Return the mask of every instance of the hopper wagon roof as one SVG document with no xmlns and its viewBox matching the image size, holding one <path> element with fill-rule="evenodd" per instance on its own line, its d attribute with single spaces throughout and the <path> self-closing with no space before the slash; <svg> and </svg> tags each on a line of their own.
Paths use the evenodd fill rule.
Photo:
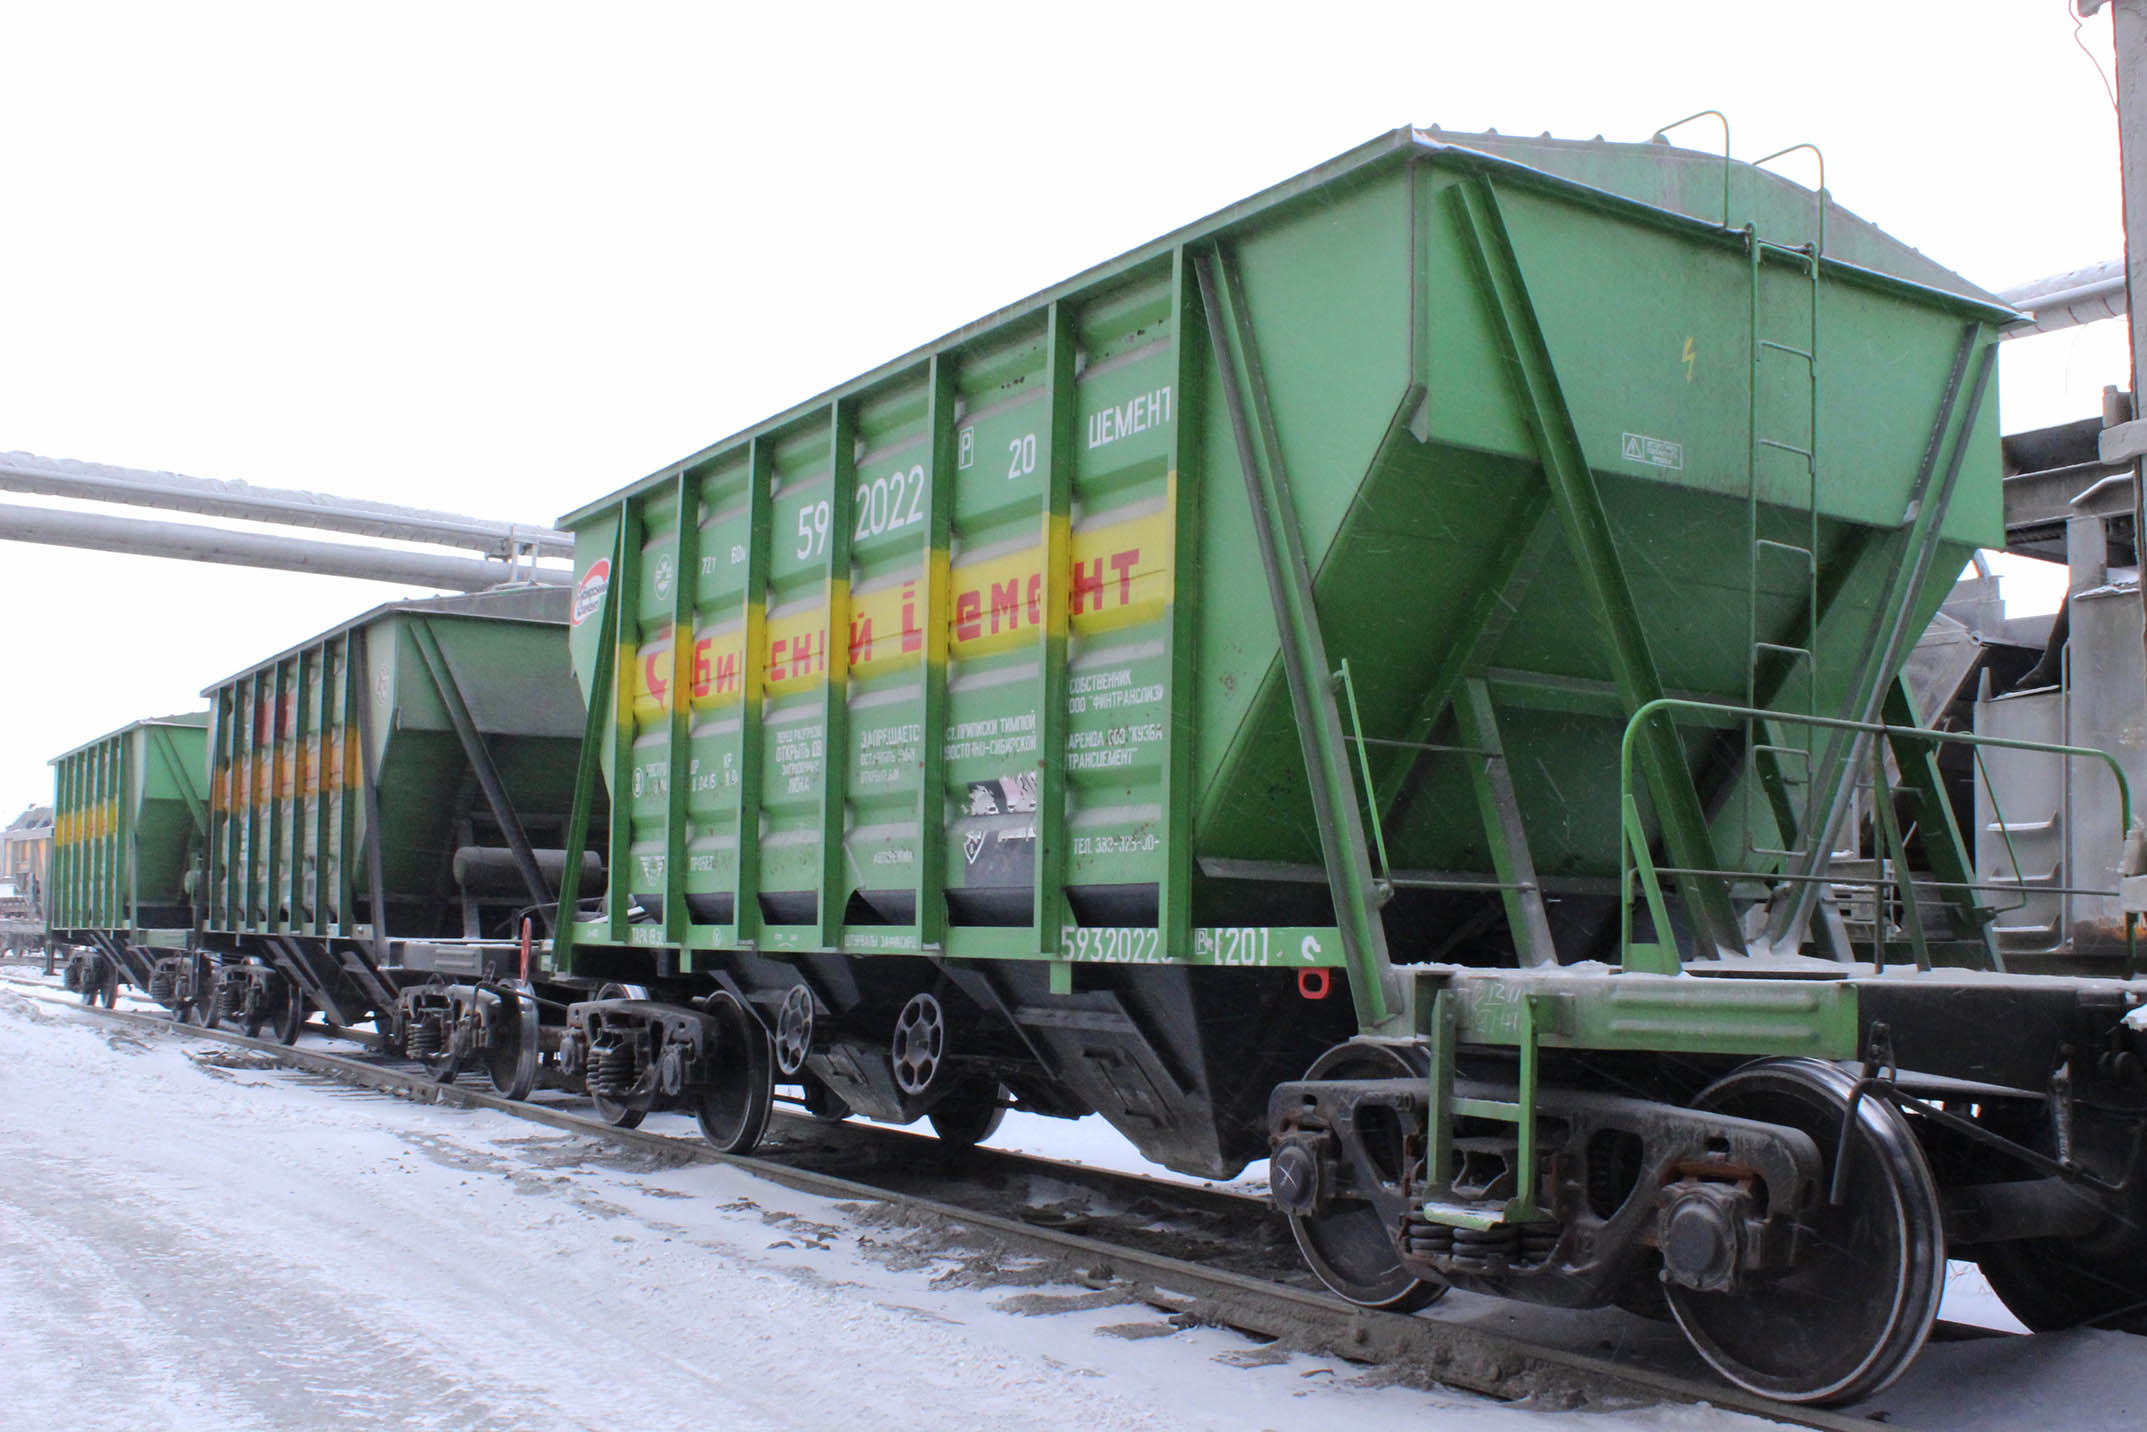
<svg viewBox="0 0 2147 1432">
<path fill-rule="evenodd" d="M 565 626 L 572 593 L 564 586 L 520 586 L 383 603 L 237 671 L 204 688 L 202 694 L 211 695 L 223 687 L 346 632 L 391 614 L 440 615 L 538 623 Z"/>
<path fill-rule="evenodd" d="M 160 726 L 183 727 L 206 727 L 210 713 L 201 711 L 149 718 L 131 722 L 77 745 L 50 759 L 48 766 L 137 729 Z"/>
<path fill-rule="evenodd" d="M 831 389 L 718 441 L 561 518 L 560 525 L 569 529 L 627 496 L 667 481 L 685 467 L 756 434 L 773 431 L 840 398 L 860 392 L 1045 304 L 1070 297 L 1187 243 L 1214 236 L 1316 196 L 1373 169 L 1428 155 L 1490 171 L 1611 211 L 1709 235 L 1754 220 L 1769 240 L 1792 245 L 1812 240 L 1818 206 L 1814 192 L 1781 175 L 1734 159 L 1727 165 L 1730 213 L 1723 215 L 1725 157 L 1659 142 L 1633 143 L 1445 131 L 1436 127 L 1396 129 L 1324 163 L 963 326 Z M 1918 291 L 1926 298 L 2001 322 L 2018 316 L 2004 301 L 1828 199 L 1825 204 L 1825 267 L 1832 277 Z"/>
</svg>

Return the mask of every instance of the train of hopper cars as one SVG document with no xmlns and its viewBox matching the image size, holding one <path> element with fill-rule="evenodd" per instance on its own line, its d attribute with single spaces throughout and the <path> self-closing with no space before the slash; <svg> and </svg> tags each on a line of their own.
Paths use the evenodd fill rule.
<svg viewBox="0 0 2147 1432">
<path fill-rule="evenodd" d="M 210 687 L 208 712 L 135 724 L 59 758 L 50 926 L 86 999 L 132 982 L 187 1015 L 292 1037 L 311 1010 L 378 1030 L 444 1080 L 479 1068 L 517 1097 L 545 1079 L 586 1091 L 615 1125 L 679 1106 L 725 1151 L 751 1150 L 780 1083 L 821 1114 L 929 1121 L 945 1140 L 976 1141 L 1007 1108 L 1108 1119 L 1157 1164 L 1216 1177 L 1269 1157 L 1272 1194 L 1326 1286 L 1359 1305 L 1412 1309 L 1457 1286 L 1548 1304 L 1665 1310 L 1724 1378 L 1774 1399 L 1844 1403 L 1884 1387 L 1922 1347 L 1950 1258 L 1971 1258 L 2030 1327 L 2143 1322 L 2147 1035 L 2117 852 L 2131 823 L 2125 764 L 2033 718 L 2040 662 L 2081 632 L 1996 633 L 1941 661 L 1927 632 L 1967 631 L 1954 574 L 2009 530 L 1991 362 L 2004 305 L 1826 200 L 1756 168 L 1669 147 L 1400 131 L 964 328 L 574 512 L 576 586 L 384 606 Z M 2109 555 L 2132 538 L 2116 515 L 2097 530 Z"/>
</svg>

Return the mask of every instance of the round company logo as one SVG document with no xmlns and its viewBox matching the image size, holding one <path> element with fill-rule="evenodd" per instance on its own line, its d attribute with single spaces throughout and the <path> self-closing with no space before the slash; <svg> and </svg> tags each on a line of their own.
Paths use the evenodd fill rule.
<svg viewBox="0 0 2147 1432">
<path fill-rule="evenodd" d="M 670 595 L 675 575 L 675 570 L 672 557 L 667 553 L 659 556 L 654 565 L 653 581 L 655 592 L 660 599 L 667 599 Z"/>
<path fill-rule="evenodd" d="M 578 627 L 599 610 L 607 590 L 611 568 L 608 559 L 600 559 L 591 566 L 577 585 L 571 615 L 571 625 Z"/>
</svg>

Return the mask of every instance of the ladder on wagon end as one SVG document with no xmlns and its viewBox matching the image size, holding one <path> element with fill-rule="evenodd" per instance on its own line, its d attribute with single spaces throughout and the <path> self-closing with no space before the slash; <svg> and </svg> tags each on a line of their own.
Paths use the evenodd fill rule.
<svg viewBox="0 0 2147 1432">
<path fill-rule="evenodd" d="M 1763 238 L 1754 219 L 1743 227 L 1749 278 L 1748 437 L 1745 481 L 1746 611 L 1745 707 L 1805 716 L 1820 715 L 1817 637 L 1820 629 L 1819 334 L 1826 209 L 1823 154 L 1813 145 L 1798 143 L 1754 161 L 1753 168 L 1803 150 L 1814 155 L 1819 170 L 1812 237 L 1807 243 L 1789 244 Z M 1743 721 L 1740 842 L 1748 855 L 1795 860 L 1804 856 L 1791 790 L 1813 786 L 1812 745 L 1789 742 L 1757 717 Z M 1800 266 L 1806 278 L 1802 332 L 1795 343 L 1766 336 L 1765 271 L 1770 255 Z M 1772 458 L 1787 458 L 1797 473 L 1776 496 L 1778 506 L 1799 505 L 1804 513 L 1803 531 L 1792 532 L 1765 521 L 1764 476 L 1779 465 Z M 1772 372 L 1786 366 L 1798 376 L 1785 386 L 1801 390 L 1801 427 L 1794 412 L 1773 418 L 1786 426 L 1770 429 L 1766 401 Z M 1779 585 L 1794 597 L 1794 629 L 1781 634 L 1764 611 Z M 1765 845 L 1752 808 L 1754 789 L 1766 792 L 1778 845 Z M 1783 581 L 1770 581 L 1770 573 L 1786 568 Z M 1812 831 L 1800 832 L 1808 846 Z"/>
<path fill-rule="evenodd" d="M 1629 809 L 1625 864 L 1651 890 L 1658 874 L 1769 882 L 1774 892 L 1761 928 L 1746 923 L 1745 949 L 1761 953 L 1799 949 L 1824 901 L 1827 942 L 1838 959 L 1851 954 L 1833 904 L 1835 848 L 1860 796 L 1869 797 L 1874 842 L 1899 875 L 1907 860 L 1876 726 L 1910 720 L 1895 675 L 1915 634 L 1908 628 L 1940 547 L 1941 530 L 1989 379 L 1992 353 L 1972 321 L 1962 335 L 1921 462 L 1893 538 L 1899 548 L 1878 601 L 1868 605 L 1839 601 L 1855 552 L 1853 539 L 1825 536 L 1821 511 L 1821 319 L 1828 207 L 1824 154 L 1811 143 L 1786 146 L 1747 165 L 1754 178 L 1773 161 L 1808 152 L 1818 169 L 1808 241 L 1782 242 L 1762 235 L 1755 189 L 1750 221 L 1732 229 L 1729 122 L 1717 111 L 1701 111 L 1657 132 L 1712 116 L 1722 125 L 1722 233 L 1742 236 L 1748 270 L 1747 453 L 1744 489 L 1746 634 L 1742 707 L 1697 703 L 1737 741 L 1737 868 L 1708 872 L 1655 867 Z M 1901 792 L 1925 807 L 1955 848 L 1928 852 L 1948 880 L 1970 876 L 1927 750 L 1898 751 Z M 1799 272 L 1793 315 L 1768 302 L 1768 273 L 1786 264 Z M 1859 650 L 1854 671 L 1829 674 L 1821 669 L 1822 651 Z M 1668 946 L 1634 949 L 1628 936 L 1626 960 L 1675 966 Z M 1967 928 L 1983 925 L 1971 897 L 1953 899 Z M 1649 720 L 1660 726 L 1675 718 L 1665 710 Z"/>
</svg>

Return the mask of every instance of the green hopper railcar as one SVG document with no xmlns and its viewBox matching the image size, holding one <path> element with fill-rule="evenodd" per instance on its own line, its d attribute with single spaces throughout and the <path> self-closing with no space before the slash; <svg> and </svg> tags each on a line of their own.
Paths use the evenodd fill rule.
<svg viewBox="0 0 2147 1432">
<path fill-rule="evenodd" d="M 1158 1163 L 1212 1177 L 1270 1155 L 1273 1191 L 1321 1279 L 1360 1304 L 1412 1307 L 1455 1285 L 1556 1304 L 1663 1303 L 1725 1377 L 1779 1398 L 1843 1402 L 1885 1385 L 1924 1342 L 1949 1255 L 1976 1258 L 2031 1322 L 2124 1312 L 2147 1277 L 2147 1239 L 2132 1211 L 2144 1116 L 2132 983 L 2007 975 L 1932 750 L 1898 672 L 1971 552 L 2002 540 L 1992 357 L 2004 306 L 1809 190 L 1719 154 L 1401 131 L 952 334 L 571 514 L 578 575 L 569 644 L 590 709 L 567 848 L 593 835 L 611 875 L 605 895 L 557 931 L 554 974 L 647 987 L 570 1010 L 561 1063 L 617 1122 L 685 1104 L 722 1147 L 751 1148 L 779 1078 L 819 1110 L 932 1121 L 948 1139 L 979 1138 L 1003 1106 L 1107 1117 Z M 1857 945 L 1840 915 L 1852 845 L 1876 916 Z"/>
<path fill-rule="evenodd" d="M 54 848 L 46 895 L 49 939 L 75 948 L 66 970 L 66 986 L 110 1007 L 122 983 L 132 985 L 187 1017 L 212 1020 L 213 963 L 201 951 L 190 893 L 205 856 L 208 799 L 204 760 L 207 712 L 138 721 L 55 758 Z"/>
<path fill-rule="evenodd" d="M 377 608 L 209 688 L 207 871 L 200 901 L 205 939 L 225 957 L 219 1002 L 224 1015 L 292 1039 L 310 1007 L 345 1026 L 367 1019 L 443 1077 L 486 1064 L 501 1088 L 519 1096 L 531 1087 L 538 1063 L 538 1003 L 509 983 L 527 978 L 530 946 L 550 933 L 583 710 L 566 668 L 563 591 L 512 587 L 488 593 L 399 602 Z M 601 870 L 577 872 L 584 888 L 601 888 Z"/>
</svg>

